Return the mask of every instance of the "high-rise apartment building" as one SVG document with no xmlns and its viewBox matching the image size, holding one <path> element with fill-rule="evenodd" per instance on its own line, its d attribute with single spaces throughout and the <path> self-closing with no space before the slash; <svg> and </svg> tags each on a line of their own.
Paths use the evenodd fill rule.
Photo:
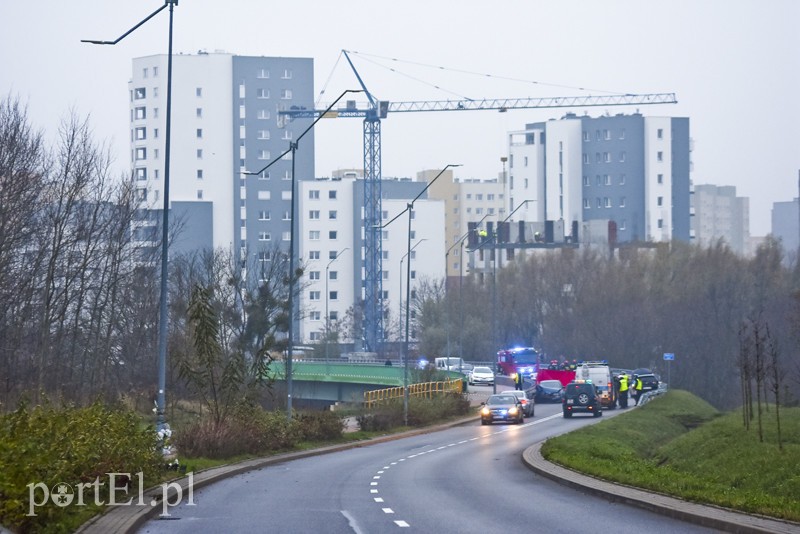
<svg viewBox="0 0 800 534">
<path fill-rule="evenodd" d="M 796 198 L 791 201 L 777 202 L 773 203 L 771 215 L 771 234 L 781 241 L 787 260 L 797 260 L 800 252 L 800 198 Z"/>
<path fill-rule="evenodd" d="M 690 240 L 690 143 L 688 118 L 645 117 L 640 114 L 593 117 L 570 114 L 559 120 L 528 124 L 524 131 L 509 132 L 508 180 L 506 189 L 507 209 L 509 213 L 526 199 L 534 204 L 533 208 L 526 207 L 528 222 L 553 221 L 555 228 L 562 228 L 565 239 L 580 242 L 590 241 L 593 236 L 585 235 L 589 228 L 598 228 L 597 222 L 609 222 L 609 239 L 617 242 Z"/>
<path fill-rule="evenodd" d="M 290 144 L 310 123 L 310 118 L 287 122 L 277 112 L 293 106 L 313 106 L 313 60 L 305 58 L 251 57 L 218 52 L 173 55 L 170 174 L 169 191 L 172 221 L 176 232 L 171 248 L 172 254 L 219 247 L 238 252 L 243 259 L 276 246 L 287 249 L 291 224 L 291 159 L 287 156 L 257 177 L 243 174 L 258 171 L 289 148 Z M 138 197 L 148 209 L 159 210 L 163 207 L 167 80 L 167 54 L 134 58 L 130 89 L 131 158 Z M 297 180 L 314 179 L 314 131 L 307 134 L 296 152 L 295 172 Z M 150 235 L 147 221 L 143 221 L 138 231 L 140 238 Z"/>
</svg>

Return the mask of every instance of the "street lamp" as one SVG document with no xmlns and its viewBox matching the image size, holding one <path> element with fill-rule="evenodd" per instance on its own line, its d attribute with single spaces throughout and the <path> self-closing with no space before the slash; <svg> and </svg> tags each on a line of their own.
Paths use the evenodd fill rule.
<svg viewBox="0 0 800 534">
<path fill-rule="evenodd" d="M 409 397 L 408 376 L 409 372 L 408 368 L 409 334 L 409 317 L 410 283 L 408 283 L 406 290 L 405 330 L 404 353 L 405 358 L 404 363 L 404 403 L 403 407 L 404 415 L 404 424 L 408 426 L 408 405 Z M 436 180 L 444 174 L 446 170 L 452 167 L 460 167 L 460 164 L 448 164 L 432 179 L 428 183 L 412 201 L 408 203 L 406 209 L 402 211 L 392 219 L 379 228 L 384 228 L 396 220 L 404 213 L 408 212 L 407 251 L 406 255 L 410 256 L 411 248 L 411 226 L 413 206 L 416 201 L 427 191 Z M 407 264 L 407 279 L 410 280 L 410 260 Z"/>
<path fill-rule="evenodd" d="M 164 186 L 162 226 L 161 266 L 158 339 L 158 388 L 156 405 L 157 417 L 157 430 L 161 431 L 165 426 L 166 355 L 167 349 L 167 299 L 169 196 L 170 164 L 171 112 L 172 68 L 173 24 L 173 11 L 179 0 L 165 0 L 163 5 L 119 37 L 115 41 L 93 40 L 81 40 L 81 42 L 100 45 L 115 45 L 159 13 L 168 6 L 169 12 L 167 87 L 166 109 Z"/>
<path fill-rule="evenodd" d="M 446 355 L 448 359 L 448 365 L 449 367 L 450 347 L 450 300 L 448 297 L 448 277 L 447 273 L 448 265 L 448 257 L 450 252 L 456 245 L 460 245 L 459 266 L 460 271 L 459 276 L 459 296 L 460 304 L 464 304 L 462 303 L 463 296 L 461 292 L 462 286 L 461 282 L 463 274 L 463 243 L 469 235 L 470 230 L 467 230 L 464 234 L 455 241 L 447 250 L 445 254 L 445 297 L 447 306 L 446 328 L 447 339 L 446 344 Z M 459 373 L 462 373 L 463 351 L 460 343 L 459 366 Z M 476 227 L 480 225 L 489 214 L 487 213 L 477 222 Z M 463 305 L 461 307 L 461 316 L 463 320 Z M 462 339 L 459 341 L 463 341 L 463 323 L 461 333 Z"/>
<path fill-rule="evenodd" d="M 286 365 L 287 409 L 287 419 L 292 420 L 292 394 L 293 390 L 292 373 L 294 314 L 294 302 L 295 280 L 294 264 L 295 230 L 296 223 L 295 212 L 296 201 L 295 188 L 295 170 L 296 152 L 300 141 L 346 94 L 363 92 L 360 90 L 346 90 L 303 131 L 297 139 L 289 144 L 289 148 L 257 172 L 244 172 L 245 175 L 259 175 L 291 152 L 290 218 L 291 222 L 290 227 L 289 272 L 288 280 L 289 284 L 288 307 L 289 311 L 288 338 L 288 345 Z"/>
<path fill-rule="evenodd" d="M 398 295 L 399 299 L 399 313 L 398 317 L 400 325 L 399 326 L 400 335 L 402 336 L 403 327 L 402 314 L 402 277 L 403 263 L 406 257 L 408 257 L 410 252 L 405 254 L 401 257 L 400 264 L 399 276 L 400 286 Z M 409 250 L 413 251 L 421 242 L 427 241 L 427 238 L 422 238 Z M 407 283 L 410 287 L 410 279 L 408 279 Z M 409 266 L 410 264 L 411 258 L 409 257 Z"/>
<path fill-rule="evenodd" d="M 330 374 L 329 363 L 330 321 L 328 305 L 329 303 L 329 292 L 328 288 L 329 276 L 329 267 L 340 255 L 350 248 L 346 247 L 338 252 L 335 257 L 328 262 L 325 273 L 325 292 L 326 296 L 325 303 L 326 329 L 325 357 L 326 365 L 326 374 Z"/>
<path fill-rule="evenodd" d="M 509 220 L 513 215 L 517 211 L 524 205 L 530 202 L 535 202 L 535 199 L 531 200 L 529 199 L 521 202 L 512 212 L 494 227 L 491 237 L 490 235 L 473 250 L 478 250 L 490 241 L 492 241 L 492 251 L 495 256 L 492 266 L 492 308 L 493 340 L 496 348 L 497 344 L 498 319 L 497 321 L 497 293 L 496 274 L 498 257 L 497 246 L 497 234 L 499 226 Z M 494 373 L 497 374 L 497 360 L 495 357 L 494 366 Z M 493 393 L 496 393 L 496 378 L 493 382 Z"/>
</svg>

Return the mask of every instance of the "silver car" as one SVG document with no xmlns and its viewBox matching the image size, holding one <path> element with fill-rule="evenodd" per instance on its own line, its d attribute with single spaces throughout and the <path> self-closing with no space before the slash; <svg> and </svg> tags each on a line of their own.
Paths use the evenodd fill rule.
<svg viewBox="0 0 800 534">
<path fill-rule="evenodd" d="M 525 417 L 533 417 L 535 409 L 534 406 L 534 390 L 531 389 L 526 391 L 520 390 L 507 390 L 500 393 L 504 395 L 513 395 L 517 397 L 523 406 L 523 413 Z"/>
</svg>

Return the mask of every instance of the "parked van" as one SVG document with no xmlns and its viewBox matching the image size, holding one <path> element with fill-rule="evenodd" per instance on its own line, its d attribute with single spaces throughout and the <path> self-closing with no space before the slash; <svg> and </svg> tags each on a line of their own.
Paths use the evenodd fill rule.
<svg viewBox="0 0 800 534">
<path fill-rule="evenodd" d="M 617 391 L 614 385 L 613 377 L 609 366 L 603 362 L 583 362 L 576 368 L 576 380 L 581 380 L 590 381 L 595 387 L 602 407 L 612 409 L 617 407 Z"/>
</svg>

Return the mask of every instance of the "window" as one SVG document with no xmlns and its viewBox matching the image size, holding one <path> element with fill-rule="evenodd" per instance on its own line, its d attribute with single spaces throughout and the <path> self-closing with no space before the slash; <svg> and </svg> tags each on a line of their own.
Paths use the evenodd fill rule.
<svg viewBox="0 0 800 534">
<path fill-rule="evenodd" d="M 329 199 L 336 199 L 337 197 L 337 191 L 333 190 L 331 190 L 328 195 Z"/>
<path fill-rule="evenodd" d="M 610 175 L 606 174 L 604 176 L 604 184 L 608 186 L 609 185 L 611 185 L 611 179 Z"/>
<path fill-rule="evenodd" d="M 197 198 L 198 200 L 202 200 L 203 198 L 203 190 L 197 190 Z"/>
<path fill-rule="evenodd" d="M 657 196 L 657 206 L 661 207 L 662 205 L 663 207 L 663 197 L 659 196 L 658 198 Z"/>
<path fill-rule="evenodd" d="M 282 241 L 287 242 L 291 240 L 291 232 L 289 231 L 285 231 L 283 232 L 282 233 Z"/>
<path fill-rule="evenodd" d="M 142 148 L 136 148 L 135 153 L 135 159 L 138 160 L 146 160 L 146 148 L 140 147 Z"/>
<path fill-rule="evenodd" d="M 145 188 L 140 188 L 136 190 L 136 194 L 137 200 L 141 201 L 145 201 L 147 198 L 147 189 Z"/>
<path fill-rule="evenodd" d="M 282 220 L 287 221 L 288 221 L 292 218 L 290 216 L 290 211 L 284 211 L 282 218 Z"/>
<path fill-rule="evenodd" d="M 263 68 L 258 70 L 257 77 L 260 79 L 269 79 L 269 71 L 266 69 L 264 69 Z"/>
<path fill-rule="evenodd" d="M 588 177 L 589 176 L 584 175 L 583 178 L 583 184 L 584 186 L 588 186 L 590 185 L 590 181 Z"/>
<path fill-rule="evenodd" d="M 588 164 L 589 162 L 589 157 L 587 153 L 583 153 L 583 164 Z"/>
<path fill-rule="evenodd" d="M 383 210 L 381 213 L 381 219 L 384 220 L 388 219 L 389 217 L 388 211 L 387 210 Z"/>
<path fill-rule="evenodd" d="M 330 250 L 329 253 L 329 259 L 332 259 L 330 260 L 336 259 L 337 255 L 338 255 L 337 251 L 333 250 Z"/>
<path fill-rule="evenodd" d="M 493 194 L 487 194 L 487 201 L 494 201 L 495 199 L 495 195 Z"/>
<path fill-rule="evenodd" d="M 159 157 L 159 149 L 153 149 L 153 159 L 158 159 Z"/>
<path fill-rule="evenodd" d="M 312 230 L 313 231 L 309 231 L 309 239 L 312 240 L 319 240 L 320 238 L 320 231 Z"/>
<path fill-rule="evenodd" d="M 269 160 L 271 156 L 271 154 L 269 150 L 260 149 L 258 153 L 258 159 L 261 160 Z"/>
<path fill-rule="evenodd" d="M 157 139 L 159 136 L 159 132 L 158 128 L 153 128 L 153 138 Z"/>
<path fill-rule="evenodd" d="M 658 151 L 657 154 L 657 161 L 662 162 L 663 160 L 663 153 L 662 151 Z"/>
<path fill-rule="evenodd" d="M 138 100 L 141 99 L 145 99 L 146 97 L 146 88 L 141 87 L 139 88 L 135 88 L 134 91 L 134 99 Z"/>
<path fill-rule="evenodd" d="M 524 166 L 527 167 L 528 165 L 528 156 L 524 156 Z"/>
<path fill-rule="evenodd" d="M 153 98 L 157 98 L 159 95 L 158 87 L 153 87 L 152 90 L 152 94 Z"/>
<path fill-rule="evenodd" d="M 596 131 L 595 139 L 599 141 L 601 138 L 601 132 L 598 128 Z"/>
<path fill-rule="evenodd" d="M 309 213 L 309 219 L 319 219 L 320 217 L 320 211 L 318 210 L 310 210 Z"/>
<path fill-rule="evenodd" d="M 329 239 L 334 240 L 338 239 L 337 238 L 337 231 L 333 230 L 331 231 L 329 231 Z"/>
<path fill-rule="evenodd" d="M 270 200 L 271 198 L 271 191 L 265 190 L 259 190 L 257 193 L 257 198 L 260 200 Z"/>
<path fill-rule="evenodd" d="M 260 88 L 261 89 L 257 89 L 256 94 L 257 98 L 262 99 L 267 99 L 270 97 L 270 93 L 268 89 Z"/>
<path fill-rule="evenodd" d="M 289 130 L 284 130 L 282 137 L 283 140 L 292 140 L 293 138 L 293 132 Z"/>
<path fill-rule="evenodd" d="M 202 108 L 196 108 L 196 117 L 198 118 L 202 118 L 203 114 L 203 112 Z"/>
<path fill-rule="evenodd" d="M 590 209 L 590 204 L 589 199 L 584 199 L 583 201 L 583 205 L 584 209 Z"/>
<path fill-rule="evenodd" d="M 315 332 L 310 332 L 310 338 L 309 336 L 310 341 L 320 341 L 322 338 L 322 333 L 318 331 L 313 331 Z"/>
<path fill-rule="evenodd" d="M 389 251 L 387 250 L 382 250 L 382 259 L 387 260 L 389 259 Z"/>
<path fill-rule="evenodd" d="M 602 183 L 602 178 L 600 174 L 596 175 L 596 185 L 601 186 L 603 182 Z"/>
<path fill-rule="evenodd" d="M 416 259 L 416 252 L 418 251 L 412 250 L 410 255 L 410 259 L 412 259 L 412 260 Z"/>
<path fill-rule="evenodd" d="M 603 156 L 604 158 L 604 162 L 609 163 L 611 162 L 611 157 L 610 153 L 606 152 L 605 151 Z"/>
<path fill-rule="evenodd" d="M 331 220 L 333 220 L 337 219 L 337 211 L 335 210 L 329 210 L 329 214 L 328 218 Z"/>
<path fill-rule="evenodd" d="M 196 90 L 196 96 L 198 97 L 202 97 L 202 87 L 197 87 Z"/>
<path fill-rule="evenodd" d="M 329 279 L 332 280 L 337 280 L 338 278 L 338 272 L 336 271 L 330 271 L 329 274 Z"/>
<path fill-rule="evenodd" d="M 270 138 L 270 134 L 269 130 L 259 130 L 257 133 L 257 138 L 260 140 L 269 140 Z"/>
<path fill-rule="evenodd" d="M 624 197 L 620 197 L 619 206 L 619 207 L 624 208 L 626 203 L 626 197 L 622 196 Z"/>
<path fill-rule="evenodd" d="M 281 93 L 281 99 L 288 100 L 288 99 L 292 99 L 292 91 L 288 89 L 284 89 Z"/>
<path fill-rule="evenodd" d="M 198 138 L 202 138 L 203 136 L 203 131 L 201 128 L 197 128 L 199 129 L 196 129 L 196 137 Z"/>
<path fill-rule="evenodd" d="M 659 184 L 663 184 L 664 182 L 663 178 L 663 174 L 658 174 L 657 177 L 657 183 Z"/>
<path fill-rule="evenodd" d="M 658 130 L 657 128 L 657 138 L 659 139 L 663 139 L 663 129 L 659 128 Z"/>
<path fill-rule="evenodd" d="M 147 179 L 147 169 L 145 168 L 138 168 L 135 170 L 136 174 L 136 179 L 140 181 L 143 181 Z"/>
<path fill-rule="evenodd" d="M 320 300 L 321 291 L 310 291 L 309 294 L 309 300 L 316 301 Z"/>
<path fill-rule="evenodd" d="M 312 260 L 319 260 L 320 258 L 320 251 L 310 251 L 309 254 L 309 259 Z"/>
<path fill-rule="evenodd" d="M 259 212 L 259 220 L 266 221 L 271 219 L 271 214 L 269 210 L 262 210 L 260 211 Z"/>
<path fill-rule="evenodd" d="M 197 159 L 202 159 L 203 157 L 203 150 L 201 149 L 197 149 L 196 151 L 196 155 Z"/>
<path fill-rule="evenodd" d="M 389 278 L 389 272 L 387 271 L 382 271 L 382 279 L 384 280 L 388 280 Z"/>
<path fill-rule="evenodd" d="M 626 134 L 625 129 L 622 129 L 620 133 L 620 135 L 619 139 L 624 140 Z"/>
<path fill-rule="evenodd" d="M 412 230 L 409 234 L 410 235 L 410 239 L 416 239 L 416 231 Z"/>
<path fill-rule="evenodd" d="M 154 66 L 153 68 L 152 66 L 153 76 L 154 77 L 158 77 L 158 66 Z"/>
<path fill-rule="evenodd" d="M 610 140 L 611 138 L 611 132 L 608 130 L 606 129 L 602 132 L 604 132 L 604 139 L 606 140 Z"/>
<path fill-rule="evenodd" d="M 663 219 L 658 219 L 657 223 L 657 227 L 660 229 L 663 229 Z"/>
<path fill-rule="evenodd" d="M 598 208 L 602 208 L 602 199 L 599 197 L 597 197 L 596 200 L 596 207 Z"/>
<path fill-rule="evenodd" d="M 320 280 L 320 271 L 310 271 L 309 274 L 309 279 L 312 280 Z"/>
<path fill-rule="evenodd" d="M 203 178 L 203 171 L 202 169 L 198 169 L 196 172 L 196 178 L 200 180 L 204 179 Z"/>
<path fill-rule="evenodd" d="M 281 77 L 283 79 L 291 79 L 292 77 L 292 71 L 288 69 L 284 69 L 283 73 Z"/>
<path fill-rule="evenodd" d="M 269 171 L 265 171 L 267 170 L 263 171 L 257 176 L 259 176 L 259 180 L 268 180 L 270 179 L 270 175 Z"/>
<path fill-rule="evenodd" d="M 321 319 L 321 312 L 317 311 L 311 311 L 309 316 L 311 321 L 320 321 Z"/>
<path fill-rule="evenodd" d="M 271 234 L 268 232 L 261 231 L 263 232 L 259 232 L 259 238 L 258 236 L 259 241 L 270 241 L 271 239 Z"/>
<path fill-rule="evenodd" d="M 159 116 L 159 109 L 156 107 L 154 107 L 153 110 L 153 118 L 158 118 Z"/>
<path fill-rule="evenodd" d="M 319 199 L 320 197 L 320 191 L 318 190 L 309 190 L 309 199 Z"/>
<path fill-rule="evenodd" d="M 146 108 L 144 107 L 136 107 L 134 111 L 134 116 L 136 120 L 139 120 L 146 119 Z"/>
<path fill-rule="evenodd" d="M 626 160 L 626 152 L 622 151 L 624 152 L 620 152 L 619 157 L 619 161 L 621 162 L 625 162 Z"/>
<path fill-rule="evenodd" d="M 147 69 L 146 67 L 142 69 L 143 74 L 143 78 L 148 78 L 148 67 Z"/>
<path fill-rule="evenodd" d="M 264 120 L 269 119 L 270 117 L 270 113 L 269 111 L 264 109 L 260 109 L 257 113 L 257 119 Z"/>
<path fill-rule="evenodd" d="M 416 279 L 416 271 L 414 270 L 413 269 L 410 273 L 411 280 L 412 279 Z"/>
<path fill-rule="evenodd" d="M 586 142 L 590 141 L 590 136 L 588 132 L 589 131 L 583 131 L 583 141 Z"/>
<path fill-rule="evenodd" d="M 332 321 L 337 321 L 338 319 L 338 312 L 336 311 L 331 311 L 329 314 L 329 319 Z"/>
<path fill-rule="evenodd" d="M 602 159 L 602 156 L 600 152 L 596 152 L 596 163 L 600 163 Z"/>
<path fill-rule="evenodd" d="M 620 222 L 619 226 L 619 230 L 625 230 L 626 228 L 626 220 L 624 219 Z"/>
<path fill-rule="evenodd" d="M 135 140 L 145 140 L 146 138 L 146 128 L 142 127 L 139 127 L 134 129 L 135 135 Z"/>
<path fill-rule="evenodd" d="M 609 197 L 604 197 L 604 204 L 606 208 L 610 208 L 612 207 L 611 200 Z"/>
<path fill-rule="evenodd" d="M 619 184 L 621 185 L 625 185 L 626 181 L 626 176 L 625 174 L 621 174 L 619 180 Z"/>
<path fill-rule="evenodd" d="M 338 291 L 330 291 L 329 296 L 330 300 L 338 300 Z"/>
<path fill-rule="evenodd" d="M 481 194 L 476 194 L 476 200 L 478 201 L 482 201 L 483 199 L 483 195 Z M 527 183 L 527 178 L 526 180 L 526 185 Z"/>
</svg>

